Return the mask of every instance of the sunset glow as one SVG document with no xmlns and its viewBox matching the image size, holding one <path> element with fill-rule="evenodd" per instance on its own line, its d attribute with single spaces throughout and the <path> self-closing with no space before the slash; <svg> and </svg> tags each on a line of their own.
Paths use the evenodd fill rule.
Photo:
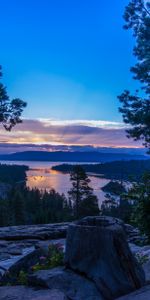
<svg viewBox="0 0 150 300">
<path fill-rule="evenodd" d="M 11 133 L 7 133 L 7 135 L 3 129 L 0 130 L 0 137 L 2 142 L 13 144 L 32 144 L 41 145 L 45 144 L 54 145 L 89 145 L 103 147 L 141 147 L 141 144 L 128 139 L 125 132 L 125 125 L 122 123 L 103 121 L 82 120 L 68 121 L 56 121 L 40 119 L 34 120 L 25 119 L 23 123 L 17 126 Z"/>
</svg>

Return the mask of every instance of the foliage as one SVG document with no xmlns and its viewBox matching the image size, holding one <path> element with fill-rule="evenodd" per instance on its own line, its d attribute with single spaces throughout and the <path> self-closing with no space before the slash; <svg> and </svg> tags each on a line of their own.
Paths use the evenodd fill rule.
<svg viewBox="0 0 150 300">
<path fill-rule="evenodd" d="M 116 195 L 119 195 L 125 192 L 126 190 L 123 184 L 124 183 L 121 183 L 117 181 L 111 181 L 103 187 L 102 188 L 103 191 L 109 193 Z"/>
<path fill-rule="evenodd" d="M 142 181 L 138 183 L 134 183 L 127 195 L 128 199 L 132 200 L 134 204 L 134 207 L 132 215 L 132 221 L 141 231 L 142 232 L 147 235 L 149 242 L 150 240 L 150 173 L 147 173 L 143 175 Z"/>
<path fill-rule="evenodd" d="M 26 180 L 26 171 L 29 169 L 28 166 L 11 165 L 1 164 L 0 165 L 0 182 L 2 182 L 10 184 L 17 184 L 24 183 Z"/>
<path fill-rule="evenodd" d="M 136 156 L 135 160 L 123 161 L 115 161 L 98 164 L 83 164 L 82 167 L 86 173 L 87 172 L 88 172 L 96 174 L 100 174 L 100 176 L 102 176 L 106 178 L 117 180 L 121 180 L 125 181 L 125 180 L 129 181 L 142 179 L 141 178 L 142 176 L 145 171 L 150 171 L 150 160 L 136 160 Z M 74 166 L 70 164 L 60 164 L 62 165 L 54 166 L 53 169 L 55 170 L 63 172 L 72 172 Z"/>
<path fill-rule="evenodd" d="M 133 127 L 127 130 L 128 136 L 133 138 L 136 140 L 142 140 L 146 147 L 150 148 L 150 5 L 148 1 L 140 0 L 131 0 L 125 10 L 124 17 L 126 24 L 124 27 L 126 29 L 132 29 L 136 41 L 135 46 L 133 52 L 136 58 L 137 58 L 137 62 L 134 67 L 130 68 L 134 75 L 134 79 L 139 81 L 141 85 L 143 91 L 140 95 L 138 90 L 133 96 L 127 89 L 118 97 L 122 104 L 120 111 L 123 115 L 123 119 L 125 123 L 129 124 Z"/>
<path fill-rule="evenodd" d="M 12 274 L 10 271 L 6 271 L 5 274 L 5 279 L 0 282 L 0 286 L 9 285 L 7 286 L 20 285 L 28 285 L 28 274 L 41 270 L 44 270 L 54 268 L 58 266 L 63 266 L 64 264 L 64 255 L 63 248 L 62 244 L 58 243 L 56 244 L 50 244 L 49 246 L 47 255 L 43 256 L 40 257 L 38 262 L 34 265 L 24 269 L 21 269 L 18 274 L 18 271 Z"/>
<path fill-rule="evenodd" d="M 57 222 L 70 221 L 72 218 L 72 209 L 66 199 L 64 195 L 61 195 L 53 190 L 49 192 L 42 192 L 37 189 L 30 190 L 27 188 L 17 186 L 13 188 L 9 194 L 8 199 L 0 199 L 0 226 L 4 226 L 30 224 L 54 223 Z"/>
<path fill-rule="evenodd" d="M 17 280 L 17 283 L 20 285 L 28 285 L 28 281 L 27 274 L 28 276 L 27 272 L 23 271 L 22 269 L 19 273 Z"/>
<path fill-rule="evenodd" d="M 126 223 L 130 223 L 134 225 L 139 228 L 142 233 L 145 234 L 148 239 L 149 242 L 150 240 L 150 172 L 148 172 L 143 175 L 142 179 L 138 182 L 133 182 L 131 188 L 125 193 L 120 195 L 118 203 L 117 203 L 115 198 L 108 194 L 102 204 L 101 209 L 102 214 L 120 218 L 126 222 Z"/>
<path fill-rule="evenodd" d="M 26 103 L 22 100 L 18 98 L 17 98 L 10 100 L 6 90 L 6 88 L 0 81 L 0 122 L 6 130 L 10 131 L 15 125 L 22 122 L 21 118 L 20 118 L 24 108 L 26 107 Z M 2 76 L 2 68 L 0 65 L 0 80 Z"/>
<path fill-rule="evenodd" d="M 81 201 L 79 209 L 79 216 L 80 218 L 88 216 L 95 216 L 99 215 L 100 211 L 98 205 L 98 200 L 96 196 L 92 194 L 90 195 L 86 198 Z"/>
<path fill-rule="evenodd" d="M 136 258 L 140 265 L 141 264 L 142 265 L 148 261 L 149 261 L 149 256 L 146 254 L 142 252 L 137 252 L 135 255 Z"/>
<path fill-rule="evenodd" d="M 32 266 L 32 271 L 37 271 L 47 269 L 53 268 L 58 266 L 62 266 L 64 263 L 64 255 L 63 251 L 62 246 L 61 244 L 50 244 L 49 247 L 47 256 L 42 256 L 41 255 L 40 260 L 36 265 Z"/>
<path fill-rule="evenodd" d="M 102 215 L 106 215 L 122 219 L 125 223 L 131 223 L 131 217 L 133 209 L 133 205 L 127 200 L 124 194 L 120 195 L 119 199 L 117 201 L 116 198 L 109 194 L 106 194 L 105 199 L 102 203 L 101 209 L 101 213 Z"/>
<path fill-rule="evenodd" d="M 93 189 L 89 186 L 90 182 L 90 180 L 87 175 L 83 168 L 79 165 L 75 165 L 73 169 L 70 176 L 70 180 L 72 183 L 72 187 L 68 193 L 73 206 L 73 210 L 74 216 L 77 219 L 84 216 L 91 215 L 97 215 L 99 211 L 98 206 L 98 202 L 97 198 L 93 193 Z"/>
</svg>

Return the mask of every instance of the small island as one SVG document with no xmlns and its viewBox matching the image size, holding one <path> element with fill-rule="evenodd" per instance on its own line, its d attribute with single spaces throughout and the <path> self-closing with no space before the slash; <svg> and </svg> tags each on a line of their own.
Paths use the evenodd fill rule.
<svg viewBox="0 0 150 300">
<path fill-rule="evenodd" d="M 109 193 L 114 195 L 118 195 L 122 194 L 126 192 L 126 190 L 123 184 L 117 181 L 110 181 L 110 182 L 105 185 L 105 186 L 101 188 L 104 192 Z"/>
</svg>

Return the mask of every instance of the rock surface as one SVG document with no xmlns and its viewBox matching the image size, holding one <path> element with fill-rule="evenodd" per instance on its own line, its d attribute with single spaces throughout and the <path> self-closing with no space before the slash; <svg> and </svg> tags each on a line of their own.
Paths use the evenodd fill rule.
<svg viewBox="0 0 150 300">
<path fill-rule="evenodd" d="M 66 262 L 66 266 L 77 272 L 79 272 L 83 274 L 94 281 L 101 294 L 107 299 L 114 299 L 120 296 L 131 292 L 141 287 L 145 283 L 144 273 L 132 254 L 127 243 L 122 221 L 109 217 L 87 217 L 76 223 L 69 226 L 67 237 L 65 261 Z"/>
<path fill-rule="evenodd" d="M 64 294 L 64 293 L 54 289 L 50 290 L 44 290 L 36 289 L 36 290 L 32 288 L 21 286 L 7 286 L 3 287 L 0 287 L 0 300 L 67 300 L 67 299 Z"/>
<path fill-rule="evenodd" d="M 142 245 L 146 243 L 147 241 L 147 237 L 141 234 L 139 229 L 134 227 L 133 226 L 128 224 L 124 224 L 124 228 L 127 236 L 127 239 L 129 243 L 142 244 Z"/>
<path fill-rule="evenodd" d="M 6 265 L 6 262 L 4 266 L 5 270 L 6 271 L 1 272 L 1 277 L 0 279 L 1 283 L 5 284 L 9 283 L 14 284 L 16 283 L 16 279 L 18 276 L 20 271 L 28 272 L 31 266 L 35 265 L 39 260 L 42 255 L 44 254 L 41 248 L 36 250 L 33 250 L 24 254 L 24 255 L 18 258 L 19 259 L 14 262 Z M 0 266 L 1 268 L 3 267 L 1 266 Z"/>
<path fill-rule="evenodd" d="M 1 227 L 0 230 L 0 240 L 11 241 L 16 240 L 14 241 L 29 239 L 38 240 L 57 239 L 66 237 L 66 233 L 69 223 L 58 223 L 56 224 L 31 225 L 17 226 Z"/>
<path fill-rule="evenodd" d="M 2 277 L 6 274 L 4 273 L 8 273 L 8 271 L 12 271 L 19 268 L 19 264 L 21 269 L 22 267 L 28 260 L 28 258 L 30 262 L 31 258 L 32 256 L 33 258 L 35 251 L 33 247 L 29 248 L 28 248 L 23 251 L 22 255 L 20 255 L 10 256 L 10 257 L 6 259 L 6 258 L 0 261 L 0 279 L 2 282 Z"/>
<path fill-rule="evenodd" d="M 129 244 L 130 248 L 132 252 L 135 256 L 140 258 L 142 265 L 143 271 L 144 269 L 146 283 L 150 283 L 150 247 L 149 245 L 141 247 L 133 244 Z"/>
<path fill-rule="evenodd" d="M 11 277 L 15 277 L 16 272 L 18 273 L 21 269 L 26 269 L 36 262 L 36 261 L 41 254 L 48 249 L 48 245 L 52 243 L 61 243 L 65 249 L 65 240 L 67 229 L 70 223 L 60 223 L 56 224 L 33 225 L 25 226 L 0 227 L 0 273 L 1 281 L 2 281 L 8 278 L 4 275 L 8 270 Z M 0 287 L 0 300 L 16 300 L 35 299 L 39 300 L 58 299 L 67 299 L 80 300 L 84 299 L 93 300 L 99 300 L 104 299 L 94 283 L 89 279 L 70 270 L 65 270 L 61 268 L 59 268 L 52 270 L 45 270 L 37 272 L 30 276 L 29 277 L 30 284 L 36 286 L 37 291 L 26 287 Z M 144 238 L 140 236 L 139 230 L 118 220 L 115 225 L 110 217 L 109 220 L 109 224 L 110 228 L 118 226 L 125 229 L 127 239 L 130 243 L 129 245 L 131 250 L 134 254 L 141 253 L 148 255 L 149 259 L 143 266 L 146 276 L 147 283 L 150 279 L 150 246 L 139 247 L 134 244 L 134 242 L 143 242 Z M 113 252 L 111 260 L 114 262 L 108 267 L 107 263 L 102 265 L 104 278 L 110 271 L 113 275 L 111 285 L 113 285 L 114 276 L 120 285 L 120 274 L 116 277 L 116 271 L 115 256 Z M 108 222 L 106 222 L 106 218 L 102 218 L 103 222 L 98 221 L 98 217 L 96 226 L 102 225 L 103 229 L 107 229 L 104 241 L 112 245 L 112 238 L 109 242 L 108 226 Z M 103 241 L 100 237 L 98 242 L 100 248 L 99 253 L 104 250 L 105 256 L 108 255 L 108 261 L 116 245 L 116 241 L 113 245 L 114 248 L 110 251 L 110 246 L 105 249 L 102 247 Z M 91 245 L 91 240 L 87 243 L 86 239 L 84 243 L 84 236 L 83 234 L 81 242 L 87 245 L 87 250 L 88 254 L 93 253 L 94 245 Z M 87 219 L 83 219 L 81 223 L 87 226 Z M 50 290 L 39 290 L 38 285 L 45 288 Z M 90 228 L 92 227 L 93 218 L 88 219 L 91 223 Z M 75 237 L 75 241 L 79 242 L 76 235 Z M 104 290 L 104 282 L 102 282 L 102 287 Z M 84 251 L 84 258 L 86 261 L 85 252 Z M 141 275 L 141 270 L 138 271 Z M 53 289 L 55 286 L 55 292 Z"/>
<path fill-rule="evenodd" d="M 150 285 L 149 285 L 147 286 L 146 286 L 130 294 L 116 299 L 117 300 L 150 300 Z"/>
<path fill-rule="evenodd" d="M 0 260 L 0 282 L 3 283 L 12 282 L 10 283 L 15 283 L 15 280 L 21 270 L 27 272 L 29 271 L 31 266 L 35 265 L 39 260 L 40 256 L 44 256 L 47 255 L 48 250 L 48 246 L 51 244 L 56 244 L 58 243 L 62 245 L 62 247 L 65 247 L 65 241 L 66 240 L 63 239 L 59 240 L 49 240 L 45 243 L 46 242 L 43 242 L 35 246 L 31 246 L 27 248 L 22 249 L 21 253 L 17 255 L 10 255 L 8 256 L 3 254 L 3 256 Z M 9 249 L 6 250 L 9 251 Z M 17 245 L 16 248 L 17 250 Z"/>
<path fill-rule="evenodd" d="M 143 271 L 144 269 L 146 283 L 149 283 L 150 285 L 150 260 L 148 261 L 147 262 L 143 264 Z"/>
<path fill-rule="evenodd" d="M 43 270 L 36 272 L 33 274 L 29 276 L 29 283 L 33 286 L 38 286 L 51 289 L 56 289 L 62 292 L 66 295 L 67 299 L 78 300 L 104 300 L 104 299 L 101 294 L 98 290 L 93 282 L 82 276 L 70 270 L 67 270 L 62 267 L 58 267 L 51 270 Z"/>
<path fill-rule="evenodd" d="M 1 227 L 0 230 L 0 278 L 2 282 L 5 278 L 5 273 L 16 274 L 22 269 L 24 270 L 37 262 L 38 257 L 48 250 L 48 246 L 52 243 L 61 243 L 65 248 L 65 241 L 64 237 L 66 237 L 66 233 L 69 223 L 58 223 L 56 224 L 33 225 L 25 226 L 19 226 Z"/>
</svg>

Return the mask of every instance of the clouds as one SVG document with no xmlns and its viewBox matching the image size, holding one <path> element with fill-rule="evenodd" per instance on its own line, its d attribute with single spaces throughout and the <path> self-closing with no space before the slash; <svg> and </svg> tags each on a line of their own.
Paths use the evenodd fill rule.
<svg viewBox="0 0 150 300">
<path fill-rule="evenodd" d="M 52 145 L 91 145 L 103 147 L 139 147 L 142 145 L 138 142 L 134 142 L 126 137 L 125 128 L 125 124 L 121 123 L 105 121 L 87 120 L 69 120 L 61 121 L 57 120 L 41 119 L 25 119 L 23 123 L 18 125 L 13 129 L 11 133 L 6 132 L 2 128 L 0 131 L 0 140 L 7 143 L 22 144 L 31 144 L 30 147 L 35 144 L 38 145 Z"/>
</svg>

